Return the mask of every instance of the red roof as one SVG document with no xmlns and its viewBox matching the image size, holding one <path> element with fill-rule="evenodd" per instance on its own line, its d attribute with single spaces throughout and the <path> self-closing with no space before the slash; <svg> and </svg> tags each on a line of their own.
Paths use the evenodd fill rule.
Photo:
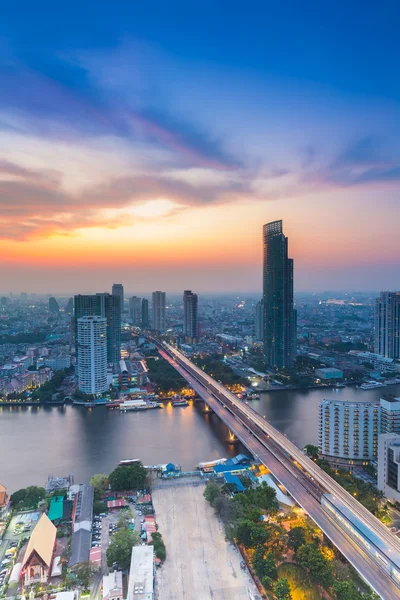
<svg viewBox="0 0 400 600">
<path fill-rule="evenodd" d="M 101 547 L 97 547 L 99 548 L 91 548 L 90 553 L 90 561 L 95 563 L 96 564 L 101 565 L 101 557 L 102 559 Z"/>
<path fill-rule="evenodd" d="M 107 508 L 121 508 L 126 506 L 126 500 L 124 499 L 119 499 L 115 500 L 109 501 L 107 503 Z"/>
</svg>

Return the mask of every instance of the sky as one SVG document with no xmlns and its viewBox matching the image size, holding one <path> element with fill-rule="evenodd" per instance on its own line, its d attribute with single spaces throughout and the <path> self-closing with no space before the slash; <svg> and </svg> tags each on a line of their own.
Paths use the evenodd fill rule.
<svg viewBox="0 0 400 600">
<path fill-rule="evenodd" d="M 173 293 L 188 288 L 200 292 L 261 292 L 262 224 L 282 218 L 291 256 L 295 259 L 296 291 L 400 289 L 400 79 L 398 75 L 400 56 L 400 4 L 396 2 L 253 1 L 149 2 L 70 2 L 61 4 L 15 0 L 0 7 L 0 292 L 67 293 L 105 291 L 118 281 L 134 294 L 160 289 Z"/>
</svg>

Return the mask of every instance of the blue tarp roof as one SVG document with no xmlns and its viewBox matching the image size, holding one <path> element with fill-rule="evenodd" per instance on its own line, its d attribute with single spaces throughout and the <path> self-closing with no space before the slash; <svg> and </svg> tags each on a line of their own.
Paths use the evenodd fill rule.
<svg viewBox="0 0 400 600">
<path fill-rule="evenodd" d="M 238 492 L 244 491 L 245 489 L 243 485 L 238 476 L 234 475 L 233 475 L 229 472 L 225 473 L 224 477 L 227 484 L 233 484 L 235 485 Z"/>
</svg>

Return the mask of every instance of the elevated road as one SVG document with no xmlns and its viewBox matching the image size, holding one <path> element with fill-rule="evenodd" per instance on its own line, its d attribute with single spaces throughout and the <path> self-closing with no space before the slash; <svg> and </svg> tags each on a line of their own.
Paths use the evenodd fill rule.
<svg viewBox="0 0 400 600">
<path fill-rule="evenodd" d="M 267 467 L 353 566 L 383 600 L 400 599 L 400 590 L 396 583 L 371 555 L 339 526 L 338 522 L 331 518 L 321 505 L 321 499 L 324 493 L 333 494 L 376 535 L 384 542 L 392 556 L 400 556 L 400 541 L 375 517 L 291 442 L 250 407 L 205 373 L 172 346 L 155 341 L 162 355 L 188 382 L 198 394 L 260 462 Z"/>
</svg>

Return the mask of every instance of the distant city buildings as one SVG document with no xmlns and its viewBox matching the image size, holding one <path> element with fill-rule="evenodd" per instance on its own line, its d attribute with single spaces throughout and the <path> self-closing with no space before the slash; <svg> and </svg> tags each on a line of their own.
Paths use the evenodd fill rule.
<svg viewBox="0 0 400 600">
<path fill-rule="evenodd" d="M 143 298 L 142 300 L 141 311 L 141 324 L 142 328 L 147 328 L 149 324 L 149 303 L 147 299 Z"/>
<path fill-rule="evenodd" d="M 129 316 L 133 326 L 141 326 L 142 308 L 142 298 L 134 296 L 129 299 Z"/>
<path fill-rule="evenodd" d="M 183 332 L 184 336 L 193 340 L 197 340 L 199 336 L 198 313 L 198 296 L 190 290 L 185 290 L 183 296 L 183 309 L 184 315 L 183 328 Z"/>
<path fill-rule="evenodd" d="M 263 341 L 264 319 L 263 300 L 262 300 L 258 302 L 257 302 L 256 306 L 255 317 L 255 337 L 256 341 Z"/>
<path fill-rule="evenodd" d="M 77 356 L 78 386 L 80 391 L 86 394 L 98 395 L 104 393 L 107 389 L 107 319 L 99 316 L 85 316 L 77 319 Z"/>
<path fill-rule="evenodd" d="M 375 302 L 374 344 L 375 353 L 391 359 L 400 359 L 400 291 L 395 292 L 387 291 L 383 291 Z"/>
<path fill-rule="evenodd" d="M 77 322 L 79 318 L 86 316 L 99 316 L 107 319 L 107 361 L 110 363 L 116 363 L 120 360 L 121 340 L 121 308 L 120 304 L 121 300 L 120 296 L 107 293 L 100 293 L 93 295 L 75 295 L 74 300 L 75 328 L 75 338 L 77 341 Z"/>
<path fill-rule="evenodd" d="M 121 315 L 124 311 L 124 289 L 122 284 L 116 284 L 114 283 L 112 287 L 112 295 L 118 297 L 120 300 L 120 309 Z"/>
<path fill-rule="evenodd" d="M 293 259 L 288 258 L 288 238 L 283 234 L 282 221 L 278 220 L 264 225 L 263 232 L 263 246 L 264 250 L 263 265 L 263 275 L 264 345 L 264 353 L 267 366 L 279 369 L 292 366 L 296 353 L 296 313 L 294 309 L 293 294 Z"/>
<path fill-rule="evenodd" d="M 164 332 L 166 328 L 166 296 L 165 292 L 160 291 L 156 291 L 152 293 L 152 326 L 155 331 Z"/>
</svg>

